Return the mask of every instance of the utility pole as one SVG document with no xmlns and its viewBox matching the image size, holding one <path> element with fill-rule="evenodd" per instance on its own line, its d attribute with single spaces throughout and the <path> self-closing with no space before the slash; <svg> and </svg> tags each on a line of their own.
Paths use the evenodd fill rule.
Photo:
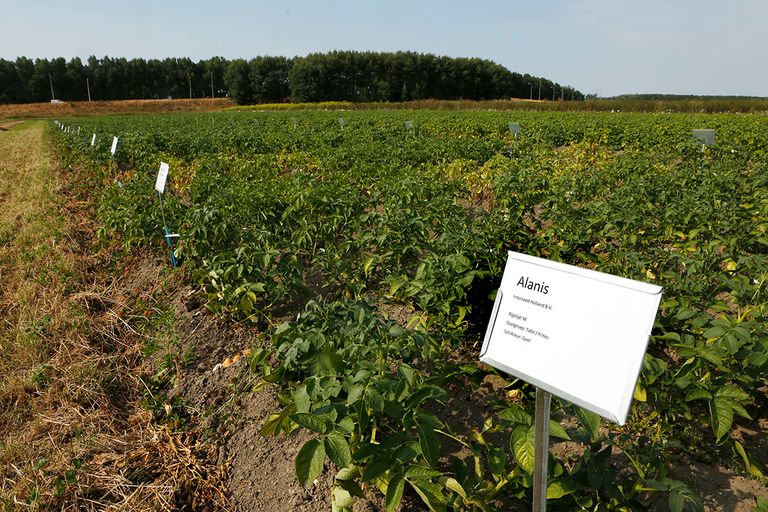
<svg viewBox="0 0 768 512">
<path fill-rule="evenodd" d="M 532 83 L 528 83 L 528 84 L 530 87 L 530 98 L 528 99 L 532 100 L 533 85 Z"/>
<path fill-rule="evenodd" d="M 49 81 L 51 93 L 51 100 L 53 101 L 55 98 L 54 91 L 52 83 L 52 78 L 50 73 L 48 73 L 49 77 Z"/>
<path fill-rule="evenodd" d="M 556 88 L 554 85 L 553 88 L 552 100 L 554 103 L 555 99 L 556 92 Z"/>
<path fill-rule="evenodd" d="M 542 81 L 540 78 L 538 88 L 538 100 L 541 100 L 541 89 Z"/>
<path fill-rule="evenodd" d="M 211 70 L 211 86 L 212 98 L 216 99 L 215 98 L 214 83 L 213 70 Z"/>
<path fill-rule="evenodd" d="M 88 97 L 88 101 L 91 102 L 91 96 L 89 84 L 89 79 L 87 76 L 86 80 L 87 88 Z"/>
<path fill-rule="evenodd" d="M 191 79 L 191 74 L 188 73 L 189 92 L 189 97 L 191 100 L 192 96 Z"/>
</svg>

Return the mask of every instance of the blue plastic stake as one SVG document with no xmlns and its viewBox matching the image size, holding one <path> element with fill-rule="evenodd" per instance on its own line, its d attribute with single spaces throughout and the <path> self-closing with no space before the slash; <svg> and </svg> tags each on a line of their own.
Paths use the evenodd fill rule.
<svg viewBox="0 0 768 512">
<path fill-rule="evenodd" d="M 173 267 L 177 269 L 177 262 L 174 254 L 173 243 L 173 238 L 178 237 L 178 235 L 173 235 L 171 234 L 165 217 L 162 198 L 162 194 L 158 191 L 158 195 L 160 203 L 162 219 L 164 224 L 165 233 L 165 237 L 170 250 L 170 256 Z"/>
</svg>

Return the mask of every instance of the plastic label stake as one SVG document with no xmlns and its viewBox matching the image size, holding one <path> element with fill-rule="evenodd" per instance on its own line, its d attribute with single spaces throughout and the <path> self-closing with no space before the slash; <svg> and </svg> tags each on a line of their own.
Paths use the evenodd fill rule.
<svg viewBox="0 0 768 512">
<path fill-rule="evenodd" d="M 162 196 L 163 195 L 169 169 L 169 163 L 161 162 L 156 181 L 155 188 L 158 194 L 165 234 L 165 238 L 170 250 L 170 257 L 173 267 L 177 269 L 177 261 L 174 254 L 174 248 L 173 246 L 174 240 L 180 238 L 180 234 L 172 234 L 169 229 L 164 212 Z"/>
</svg>

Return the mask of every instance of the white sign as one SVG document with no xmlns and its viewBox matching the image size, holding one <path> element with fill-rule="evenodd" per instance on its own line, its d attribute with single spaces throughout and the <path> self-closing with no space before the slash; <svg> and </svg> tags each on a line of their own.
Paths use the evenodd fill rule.
<svg viewBox="0 0 768 512">
<path fill-rule="evenodd" d="M 113 156 L 115 154 L 118 141 L 118 137 L 114 135 L 110 151 Z"/>
<path fill-rule="evenodd" d="M 715 129 L 695 129 L 692 131 L 694 139 L 704 145 L 715 145 Z"/>
<path fill-rule="evenodd" d="M 161 162 L 158 174 L 156 179 L 155 190 L 160 194 L 164 193 L 164 190 L 169 170 L 169 163 Z"/>
<path fill-rule="evenodd" d="M 94 132 L 92 138 L 91 142 L 91 146 L 94 146 L 95 145 L 96 135 Z"/>
<path fill-rule="evenodd" d="M 407 130 L 413 130 L 414 124 L 413 126 L 413 122 L 409 120 L 410 121 L 405 121 L 404 125 Z"/>
<path fill-rule="evenodd" d="M 508 126 L 509 126 L 509 131 L 515 135 L 516 138 L 520 133 L 520 127 L 519 123 L 514 123 L 510 122 Z"/>
<path fill-rule="evenodd" d="M 661 287 L 513 252 L 510 252 L 480 356 L 481 361 L 522 379 L 542 389 L 622 425 L 627 416 L 662 292 Z"/>
</svg>

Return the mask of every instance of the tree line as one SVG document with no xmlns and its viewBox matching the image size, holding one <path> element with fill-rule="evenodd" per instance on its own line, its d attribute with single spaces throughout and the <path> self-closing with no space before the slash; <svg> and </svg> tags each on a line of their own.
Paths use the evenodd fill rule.
<svg viewBox="0 0 768 512">
<path fill-rule="evenodd" d="M 515 98 L 584 100 L 584 95 L 572 87 L 564 86 L 545 78 L 514 72 L 490 60 L 475 58 L 455 58 L 410 52 L 383 53 L 375 52 L 335 51 L 327 53 L 315 53 L 302 57 L 259 56 L 250 60 L 216 57 L 195 62 L 188 58 L 145 59 L 103 58 L 89 57 L 85 63 L 78 58 L 31 59 L 19 56 L 15 61 L 0 59 L 0 103 L 44 102 L 54 98 L 65 101 L 221 97 L 227 96 L 240 104 L 276 102 L 359 101 L 392 102 L 425 99 L 469 99 L 473 100 Z"/>
</svg>

